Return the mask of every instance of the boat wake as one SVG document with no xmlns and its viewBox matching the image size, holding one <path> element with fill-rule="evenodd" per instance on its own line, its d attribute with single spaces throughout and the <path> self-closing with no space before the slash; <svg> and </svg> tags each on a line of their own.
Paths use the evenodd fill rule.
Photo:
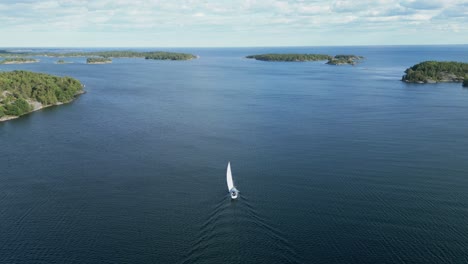
<svg viewBox="0 0 468 264">
<path fill-rule="evenodd" d="M 247 196 L 243 195 L 241 202 L 237 201 L 231 201 L 230 197 L 226 196 L 215 205 L 211 213 L 203 224 L 202 224 L 193 244 L 182 263 L 220 263 L 224 262 L 231 263 L 303 263 L 298 255 L 285 237 L 282 232 L 267 222 L 265 218 L 261 217 L 249 200 Z"/>
</svg>

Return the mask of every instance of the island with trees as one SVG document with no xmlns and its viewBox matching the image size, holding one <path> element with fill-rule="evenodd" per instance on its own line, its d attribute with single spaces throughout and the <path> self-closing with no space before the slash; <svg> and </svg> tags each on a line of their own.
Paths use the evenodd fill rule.
<svg viewBox="0 0 468 264">
<path fill-rule="evenodd" d="M 64 53 L 56 52 L 10 52 L 7 50 L 0 50 L 0 56 L 4 57 L 31 56 L 63 57 L 91 57 L 114 58 L 140 58 L 156 60 L 189 60 L 198 58 L 195 55 L 187 53 L 170 52 L 158 51 L 143 51 L 145 52 L 126 50 L 103 51 L 81 52 L 68 52 Z"/>
<path fill-rule="evenodd" d="M 36 59 L 30 58 L 17 57 L 13 57 L 11 58 L 6 58 L 1 61 L 0 60 L 0 64 L 20 64 L 35 63 L 40 62 Z"/>
<path fill-rule="evenodd" d="M 145 59 L 152 60 L 190 60 L 198 58 L 195 55 L 186 53 L 185 53 L 163 52 L 149 52 L 145 54 Z"/>
<path fill-rule="evenodd" d="M 87 58 L 86 63 L 89 64 L 107 64 L 112 63 L 112 60 L 110 58 L 98 57 L 90 57 L 92 58 Z"/>
<path fill-rule="evenodd" d="M 79 95 L 84 93 L 82 84 L 77 80 L 70 77 L 61 77 L 45 74 L 26 71 L 13 71 L 11 72 L 0 72 L 0 121 L 6 121 L 46 107 L 67 103 L 72 101 Z"/>
<path fill-rule="evenodd" d="M 359 62 L 358 61 L 363 59 L 365 57 L 353 55 L 337 55 L 327 61 L 327 64 L 332 65 L 344 65 L 348 64 L 350 65 L 354 65 Z"/>
<path fill-rule="evenodd" d="M 468 75 L 466 75 L 464 80 L 463 83 L 463 87 L 468 87 Z"/>
<path fill-rule="evenodd" d="M 55 63 L 58 64 L 68 64 L 72 62 L 68 62 L 62 59 L 59 60 Z"/>
<path fill-rule="evenodd" d="M 247 57 L 245 58 L 252 59 L 263 61 L 287 62 L 296 62 L 317 61 L 321 61 L 328 60 L 332 57 L 331 56 L 323 54 L 278 54 L 272 53 L 268 54 L 262 54 L 245 56 Z"/>
<path fill-rule="evenodd" d="M 254 59 L 262 61 L 285 62 L 297 62 L 320 61 L 328 61 L 327 64 L 334 65 L 341 65 L 348 64 L 353 65 L 357 63 L 357 61 L 363 59 L 363 56 L 349 55 L 338 55 L 334 56 L 323 54 L 294 54 L 296 53 L 289 54 L 285 54 L 272 53 L 268 54 L 250 55 L 245 57 L 249 59 Z"/>
<path fill-rule="evenodd" d="M 426 62 L 419 63 L 405 70 L 405 74 L 402 78 L 402 81 L 410 83 L 427 83 L 450 82 L 463 82 L 468 74 L 468 63 L 457 62 L 451 61 L 424 61 Z"/>
</svg>

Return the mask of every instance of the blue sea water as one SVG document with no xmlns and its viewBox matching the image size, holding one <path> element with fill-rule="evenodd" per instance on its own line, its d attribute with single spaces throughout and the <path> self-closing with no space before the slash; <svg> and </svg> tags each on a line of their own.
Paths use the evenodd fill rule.
<svg viewBox="0 0 468 264">
<path fill-rule="evenodd" d="M 424 60 L 452 60 L 468 62 L 468 46 L 456 46 L 421 46 L 170 49 L 197 54 L 201 58 L 190 61 L 151 61 L 140 59 L 115 59 L 111 65 L 85 65 L 85 58 L 70 58 L 73 64 L 53 64 L 58 59 L 41 57 L 38 64 L 0 65 L 0 71 L 20 69 L 78 78 L 85 86 L 86 93 L 70 104 L 45 109 L 12 121 L 0 123 L 0 263 L 468 263 L 468 91 L 458 83 L 416 85 L 399 81 L 406 68 Z M 332 66 L 319 62 L 295 63 L 246 60 L 245 55 L 270 52 L 344 54 L 362 55 L 367 59 L 355 66 Z M 231 161 L 234 178 L 241 197 L 232 202 L 227 191 L 225 176 L 227 161 Z"/>
</svg>

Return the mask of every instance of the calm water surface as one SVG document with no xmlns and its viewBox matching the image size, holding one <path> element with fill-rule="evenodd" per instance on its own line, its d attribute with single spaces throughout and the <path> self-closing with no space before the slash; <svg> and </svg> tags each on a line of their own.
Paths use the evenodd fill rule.
<svg viewBox="0 0 468 264">
<path fill-rule="evenodd" d="M 71 58 L 74 64 L 57 65 L 54 58 L 41 58 L 41 63 L 25 65 L 0 65 L 0 71 L 21 69 L 75 77 L 85 84 L 87 93 L 71 104 L 45 109 L 19 119 L 0 124 L 0 263 L 467 263 L 468 256 L 468 91 L 459 84 L 406 84 L 398 81 L 406 68 L 423 60 L 454 60 L 468 62 L 468 46 L 391 47 L 252 48 L 248 49 L 187 49 L 179 50 L 200 55 L 200 59 L 185 62 L 132 59 L 116 59 L 110 65 L 85 65 L 85 58 Z M 242 59 L 246 55 L 268 52 L 298 52 L 363 55 L 368 59 L 356 66 L 329 66 L 321 62 L 299 63 L 272 63 Z M 234 177 L 241 194 L 237 201 L 230 201 L 225 182 L 225 171 L 228 160 L 232 163 Z"/>
</svg>

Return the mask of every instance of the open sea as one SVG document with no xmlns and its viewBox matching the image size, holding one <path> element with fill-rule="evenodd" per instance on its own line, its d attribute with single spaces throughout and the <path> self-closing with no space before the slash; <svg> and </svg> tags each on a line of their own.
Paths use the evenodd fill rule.
<svg viewBox="0 0 468 264">
<path fill-rule="evenodd" d="M 155 61 L 140 59 L 115 59 L 111 65 L 85 65 L 86 58 L 65 58 L 73 64 L 55 64 L 57 58 L 40 57 L 38 64 L 0 65 L 0 71 L 27 70 L 77 78 L 85 85 L 86 93 L 70 104 L 44 109 L 12 121 L 0 123 L 0 264 L 44 263 L 176 263 L 468 263 L 468 91 L 459 83 L 427 84 L 407 84 L 400 81 L 405 69 L 424 60 L 468 61 L 468 45 L 446 46 L 299 47 L 295 48 L 206 48 L 162 49 L 200 55 L 199 59 L 188 61 Z M 332 66 L 319 62 L 266 62 L 244 59 L 246 55 L 274 52 L 294 53 L 357 54 L 367 58 L 357 66 Z M 239 200 L 231 201 L 226 184 L 226 167 L 229 160 L 235 182 L 240 192 Z"/>
</svg>

